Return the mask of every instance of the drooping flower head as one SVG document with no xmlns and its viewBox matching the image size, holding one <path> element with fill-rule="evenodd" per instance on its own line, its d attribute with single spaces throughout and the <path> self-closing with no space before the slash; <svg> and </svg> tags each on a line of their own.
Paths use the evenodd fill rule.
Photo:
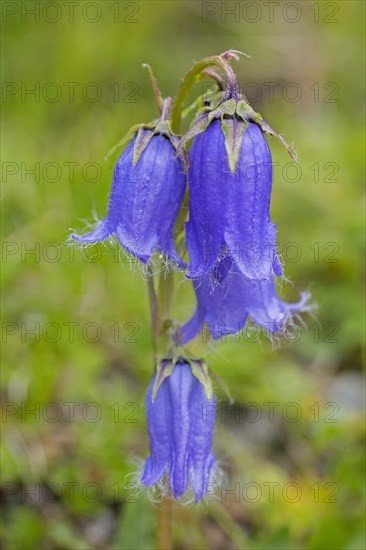
<svg viewBox="0 0 366 550">
<path fill-rule="evenodd" d="M 185 344 L 197 335 L 203 323 L 207 323 L 214 338 L 239 332 L 244 326 L 248 315 L 269 333 L 277 333 L 284 329 L 291 318 L 301 311 L 312 309 L 307 303 L 309 294 L 302 294 L 299 302 L 290 305 L 277 297 L 274 277 L 282 277 L 283 273 L 276 249 L 276 227 L 270 220 L 270 203 L 272 187 L 272 158 L 264 133 L 275 135 L 295 159 L 294 154 L 283 139 L 249 105 L 238 89 L 236 77 L 227 61 L 235 57 L 235 52 L 225 52 L 219 60 L 225 74 L 225 82 L 218 80 L 222 91 L 209 93 L 202 97 L 202 106 L 190 128 L 181 141 L 179 148 L 183 148 L 190 139 L 194 138 L 190 149 L 188 178 L 189 192 L 189 219 L 186 225 L 187 247 L 190 259 L 188 277 L 192 279 L 197 301 L 196 311 L 191 319 L 181 329 L 181 334 L 175 339 Z"/>
<path fill-rule="evenodd" d="M 186 178 L 183 160 L 175 155 L 178 139 L 171 131 L 167 119 L 169 111 L 168 105 L 162 115 L 161 120 L 139 127 L 132 140 L 119 159 L 115 167 L 107 217 L 91 232 L 83 236 L 73 234 L 72 238 L 82 244 L 95 243 L 116 235 L 123 248 L 144 263 L 148 262 L 154 251 L 161 252 L 181 268 L 185 268 L 185 264 L 178 256 L 174 242 L 173 230 L 183 198 L 186 186 Z"/>
<path fill-rule="evenodd" d="M 312 310 L 312 306 L 308 304 L 309 293 L 302 293 L 298 302 L 294 303 L 286 303 L 277 296 L 274 275 L 267 279 L 251 279 L 244 276 L 232 257 L 226 256 L 217 263 L 210 273 L 199 279 L 193 281 L 197 302 L 196 310 L 191 319 L 180 328 L 180 333 L 177 337 L 177 343 L 185 344 L 197 336 L 201 329 L 203 324 L 206 323 L 214 339 L 218 339 L 226 335 L 235 334 L 242 330 L 249 316 L 270 335 L 284 331 L 288 325 L 299 313 Z"/>
<path fill-rule="evenodd" d="M 181 498 L 188 488 L 192 487 L 196 502 L 200 501 L 205 495 L 215 461 L 212 451 L 212 443 L 215 415 L 215 399 L 209 384 L 205 365 L 198 361 L 188 361 L 182 358 L 174 360 L 165 360 L 161 362 L 147 392 L 146 405 L 150 444 L 150 455 L 147 459 L 141 481 L 147 486 L 152 486 L 165 479 L 173 497 L 177 500 Z"/>
<path fill-rule="evenodd" d="M 221 257 L 231 256 L 242 273 L 249 279 L 269 279 L 274 272 L 278 276 L 281 272 L 276 252 L 276 226 L 270 222 L 270 202 L 272 183 L 272 161 L 270 151 L 263 132 L 274 135 L 283 143 L 292 155 L 294 154 L 284 141 L 249 105 L 239 91 L 235 74 L 227 61 L 237 57 L 235 52 L 229 51 L 218 57 L 225 74 L 226 81 L 221 92 L 210 92 L 202 97 L 202 106 L 188 131 L 182 139 L 179 148 L 183 148 L 190 139 L 194 138 L 189 155 L 189 164 L 188 182 L 190 194 L 189 209 L 189 220 L 187 224 L 187 247 L 190 259 L 189 278 L 196 279 L 208 274 Z"/>
<path fill-rule="evenodd" d="M 238 267 L 246 277 L 253 279 L 261 279 L 270 277 L 274 271 L 280 275 L 281 271 L 276 252 L 276 226 L 270 222 L 270 199 L 272 184 L 272 163 L 270 151 L 261 129 L 256 123 L 250 122 L 245 125 L 233 117 L 232 122 L 236 125 L 242 125 L 246 131 L 240 136 L 241 144 L 235 170 L 231 170 L 228 156 L 225 145 L 224 125 L 228 121 L 213 120 L 205 132 L 195 137 L 190 152 L 189 180 L 190 196 L 190 216 L 187 225 L 187 246 L 190 258 L 189 276 L 194 279 L 206 275 L 213 267 L 220 257 L 230 254 L 234 259 Z"/>
</svg>

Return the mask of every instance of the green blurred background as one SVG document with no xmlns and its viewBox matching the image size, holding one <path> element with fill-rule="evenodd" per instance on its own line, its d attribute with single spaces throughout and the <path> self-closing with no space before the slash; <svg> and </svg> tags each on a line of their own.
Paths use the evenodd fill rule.
<svg viewBox="0 0 366 550">
<path fill-rule="evenodd" d="M 363 497 L 364 403 L 362 363 L 363 302 L 362 289 L 363 221 L 360 206 L 363 196 L 363 46 L 364 2 L 202 2 L 189 1 L 5 2 L 1 3 L 3 27 L 2 71 L 3 309 L 3 364 L 1 389 L 3 402 L 2 475 L 3 549 L 154 549 L 157 506 L 133 487 L 134 476 L 149 451 L 143 398 L 152 373 L 149 313 L 145 281 L 116 248 L 101 246 L 82 251 L 66 245 L 70 228 L 82 231 L 96 217 L 105 216 L 113 164 L 119 153 L 105 162 L 104 155 L 132 125 L 152 120 L 157 114 L 147 73 L 140 68 L 145 61 L 152 65 L 164 95 L 173 95 L 193 61 L 234 47 L 252 56 L 235 64 L 240 84 L 256 110 L 295 147 L 301 160 L 299 169 L 275 140 L 270 140 L 275 166 L 272 212 L 291 285 L 282 288 L 285 298 L 295 300 L 299 290 L 310 289 L 319 307 L 315 318 L 305 318 L 307 326 L 287 334 L 277 350 L 251 330 L 221 343 L 195 343 L 191 350 L 203 357 L 231 389 L 236 404 L 231 406 L 225 394 L 218 388 L 218 418 L 213 449 L 227 478 L 215 487 L 216 497 L 198 506 L 173 504 L 174 547 L 181 549 L 364 549 Z M 180 278 L 176 294 L 175 317 L 182 322 L 190 317 L 195 303 L 189 283 Z"/>
</svg>

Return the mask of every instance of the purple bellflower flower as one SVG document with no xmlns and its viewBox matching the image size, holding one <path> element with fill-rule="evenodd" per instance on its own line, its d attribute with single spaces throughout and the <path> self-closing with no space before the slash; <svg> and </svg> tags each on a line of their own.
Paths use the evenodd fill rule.
<svg viewBox="0 0 366 550">
<path fill-rule="evenodd" d="M 161 122 L 165 126 L 161 131 L 158 124 L 155 129 L 141 128 L 120 157 L 115 167 L 107 217 L 91 232 L 83 236 L 73 234 L 72 238 L 82 244 L 96 243 L 115 235 L 124 249 L 144 263 L 148 262 L 153 252 L 158 251 L 165 255 L 181 268 L 185 268 L 186 264 L 178 257 L 174 242 L 173 230 L 186 188 L 186 176 L 184 172 L 184 164 L 181 158 L 176 158 L 176 137 L 167 130 L 167 123 Z"/>
<path fill-rule="evenodd" d="M 270 151 L 260 126 L 253 122 L 247 123 L 234 172 L 229 164 L 222 121 L 214 119 L 203 133 L 195 137 L 190 152 L 189 182 L 190 194 L 190 216 L 187 225 L 187 246 L 190 258 L 189 277 L 194 279 L 207 275 L 220 257 L 230 255 L 238 268 L 248 279 L 269 279 L 273 273 L 280 275 L 281 270 L 276 253 L 276 226 L 270 222 L 270 200 L 272 184 L 272 163 Z"/>
<path fill-rule="evenodd" d="M 263 133 L 276 136 L 294 159 L 296 156 L 280 135 L 275 132 L 249 105 L 239 93 L 235 76 L 231 78 L 227 90 L 203 98 L 203 106 L 178 146 L 182 149 L 187 142 L 194 137 L 189 156 L 188 186 L 190 191 L 189 208 L 189 219 L 186 225 L 187 245 L 190 261 L 188 275 L 192 280 L 198 303 L 194 315 L 175 337 L 177 343 L 185 344 L 197 335 L 205 321 L 215 339 L 240 331 L 249 316 L 270 333 L 279 333 L 298 312 L 311 309 L 307 304 L 308 294 L 302 294 L 299 303 L 287 304 L 277 297 L 275 285 L 275 276 L 282 277 L 283 273 L 276 249 L 276 227 L 270 220 L 270 202 L 272 187 L 272 157 Z"/>
<path fill-rule="evenodd" d="M 172 495 L 176 500 L 180 499 L 190 485 L 193 489 L 196 503 L 205 496 L 215 461 L 214 456 L 211 450 L 215 417 L 215 397 L 208 398 L 204 386 L 193 373 L 195 362 L 197 367 L 198 361 L 189 362 L 184 359 L 177 359 L 175 365 L 171 361 L 165 360 L 165 369 L 174 368 L 170 375 L 163 375 L 163 379 L 156 392 L 156 380 L 160 374 L 155 375 L 147 393 L 146 402 L 148 424 L 150 443 L 150 455 L 147 459 L 141 481 L 147 486 L 155 485 L 165 476 L 168 481 Z"/>
<path fill-rule="evenodd" d="M 214 339 L 239 332 L 244 326 L 248 316 L 270 333 L 276 333 L 284 329 L 290 320 L 298 313 L 311 310 L 312 306 L 307 304 L 309 297 L 309 293 L 302 293 L 300 299 L 297 303 L 286 303 L 277 296 L 275 285 L 275 277 L 259 280 L 251 279 L 244 276 L 232 257 L 227 257 L 220 260 L 208 275 L 199 280 L 193 281 L 197 302 L 196 310 L 192 318 L 180 328 L 179 343 L 185 344 L 194 338 L 201 329 L 202 325 L 206 322 Z"/>
</svg>

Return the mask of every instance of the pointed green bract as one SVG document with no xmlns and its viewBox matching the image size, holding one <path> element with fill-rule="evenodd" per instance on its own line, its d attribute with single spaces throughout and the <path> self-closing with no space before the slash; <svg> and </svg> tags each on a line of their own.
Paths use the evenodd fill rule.
<svg viewBox="0 0 366 550">
<path fill-rule="evenodd" d="M 234 400 L 229 388 L 225 381 L 216 373 L 209 369 L 209 373 L 212 379 L 221 389 L 226 395 L 229 400 L 230 404 L 234 404 Z"/>
<path fill-rule="evenodd" d="M 217 119 L 225 115 L 231 116 L 235 114 L 236 102 L 232 99 L 228 100 L 220 104 L 214 108 L 212 106 L 212 100 L 214 105 L 223 98 L 221 93 L 213 96 L 209 106 L 201 108 L 198 113 L 190 128 L 183 137 L 179 145 L 178 150 L 179 154 L 182 151 L 187 142 L 194 138 L 197 135 L 204 132 L 208 127 L 212 120 Z M 209 113 L 205 117 L 205 112 Z"/>
<path fill-rule="evenodd" d="M 143 127 L 138 130 L 134 146 L 133 159 L 133 165 L 135 166 L 139 159 L 142 153 L 150 141 L 154 134 L 154 130 Z"/>
<path fill-rule="evenodd" d="M 257 124 L 263 132 L 275 136 L 286 149 L 292 158 L 297 161 L 296 154 L 280 134 L 275 131 L 263 120 L 262 116 L 258 113 L 242 98 L 238 100 L 232 98 L 226 99 L 225 92 L 208 93 L 208 97 L 204 95 L 199 97 L 199 104 L 204 105 L 197 112 L 196 117 L 191 126 L 181 140 L 178 147 L 178 152 L 181 154 L 184 148 L 189 141 L 199 134 L 204 132 L 212 121 L 221 117 L 222 123 L 222 128 L 225 138 L 225 147 L 227 152 L 229 165 L 231 172 L 235 172 L 239 157 L 241 144 L 244 134 L 249 122 L 253 122 Z M 210 104 L 205 106 L 205 102 Z"/>
<path fill-rule="evenodd" d="M 177 151 L 179 155 L 183 151 L 186 144 L 197 135 L 204 132 L 209 126 L 210 122 L 206 116 L 202 116 L 202 114 L 200 114 L 193 123 L 187 133 L 184 135 L 179 144 Z"/>
<path fill-rule="evenodd" d="M 213 391 L 212 382 L 207 364 L 203 361 L 197 360 L 191 360 L 190 363 L 193 375 L 198 379 L 204 388 L 207 397 L 210 401 L 213 396 Z"/>
<path fill-rule="evenodd" d="M 171 375 L 177 363 L 183 362 L 189 363 L 193 374 L 203 386 L 208 399 L 211 400 L 213 396 L 213 391 L 212 382 L 208 366 L 204 361 L 184 358 L 180 356 L 172 356 L 174 357 L 164 359 L 158 362 L 156 369 L 156 376 L 152 393 L 152 400 L 154 401 L 158 391 L 163 381 Z"/>
<path fill-rule="evenodd" d="M 225 92 L 218 92 L 214 94 L 213 94 L 210 100 L 210 109 L 215 109 L 223 100 L 225 96 Z"/>
<path fill-rule="evenodd" d="M 214 119 L 219 118 L 223 115 L 233 116 L 235 114 L 236 108 L 236 102 L 232 99 L 230 99 L 220 104 L 215 108 L 209 112 L 208 117 L 209 122 L 210 122 Z"/>
<path fill-rule="evenodd" d="M 255 112 L 247 102 L 243 100 L 238 102 L 236 112 L 242 119 L 246 121 L 250 121 L 254 122 L 259 125 L 263 132 L 275 136 L 286 149 L 292 158 L 297 162 L 297 157 L 295 153 L 292 149 L 287 143 L 282 136 L 272 129 L 270 125 L 264 121 L 260 113 Z"/>
<path fill-rule="evenodd" d="M 126 134 L 122 137 L 120 141 L 111 148 L 106 155 L 105 154 L 104 160 L 106 160 L 118 149 L 123 145 L 129 141 L 131 141 L 135 135 L 141 128 L 145 127 L 145 125 L 141 124 L 137 124 L 130 128 Z"/>
<path fill-rule="evenodd" d="M 231 172 L 235 173 L 240 154 L 243 137 L 248 126 L 248 123 L 236 117 L 223 117 L 222 119 L 221 126 L 224 136 L 225 147 L 228 158 L 229 167 Z"/>
<path fill-rule="evenodd" d="M 296 153 L 293 150 L 287 143 L 284 138 L 269 126 L 263 119 L 259 118 L 258 117 L 255 121 L 261 128 L 264 133 L 267 133 L 276 137 L 285 148 L 290 155 L 296 162 L 298 161 Z"/>
<path fill-rule="evenodd" d="M 242 99 L 237 104 L 236 108 L 236 112 L 240 118 L 241 117 L 244 120 L 248 121 L 249 120 L 253 120 L 253 117 L 260 116 L 258 112 L 257 114 L 252 108 L 246 101 Z"/>
<path fill-rule="evenodd" d="M 150 123 L 144 124 L 139 124 L 132 127 L 125 135 L 107 154 L 105 158 L 106 159 L 127 142 L 132 140 L 137 133 L 136 140 L 134 147 L 133 158 L 133 165 L 136 165 L 143 152 L 154 135 L 161 134 L 169 138 L 174 148 L 177 149 L 180 142 L 180 138 L 174 134 L 172 132 L 169 121 L 163 121 L 155 120 Z M 186 167 L 188 163 L 185 152 L 182 147 L 179 153 Z"/>
<path fill-rule="evenodd" d="M 158 390 L 160 386 L 165 379 L 172 374 L 176 361 L 173 359 L 165 359 L 158 362 L 156 369 L 156 375 L 155 382 L 153 387 L 152 396 L 152 400 L 154 401 Z"/>
</svg>

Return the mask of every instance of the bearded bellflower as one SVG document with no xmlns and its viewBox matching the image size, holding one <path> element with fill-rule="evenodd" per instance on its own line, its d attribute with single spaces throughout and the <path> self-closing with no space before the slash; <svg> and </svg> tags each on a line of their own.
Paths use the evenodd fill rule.
<svg viewBox="0 0 366 550">
<path fill-rule="evenodd" d="M 170 489 L 172 496 L 177 500 L 181 498 L 188 488 L 192 487 L 196 502 L 202 500 L 207 490 L 207 485 L 214 468 L 215 459 L 211 449 L 215 417 L 215 400 L 204 363 L 178 358 L 174 360 L 163 360 L 147 391 L 146 404 L 150 446 L 150 455 L 146 461 L 141 481 L 148 487 L 163 481 L 164 477 Z"/>
<path fill-rule="evenodd" d="M 178 139 L 171 131 L 168 120 L 169 114 L 169 98 L 165 101 L 161 119 L 150 124 L 139 127 L 130 143 L 119 159 L 115 166 L 107 216 L 93 231 L 83 236 L 73 234 L 72 238 L 82 244 L 92 244 L 116 236 L 123 248 L 144 263 L 148 262 L 153 252 L 158 251 L 165 255 L 181 268 L 185 268 L 185 263 L 180 259 L 175 248 L 173 231 L 186 187 L 186 179 L 183 160 L 175 155 Z"/>
<path fill-rule="evenodd" d="M 245 325 L 248 315 L 269 333 L 276 333 L 284 329 L 290 320 L 298 313 L 312 309 L 307 304 L 309 297 L 308 293 L 302 293 L 300 299 L 297 303 L 286 303 L 277 296 L 274 276 L 267 279 L 251 279 L 244 276 L 232 257 L 228 256 L 219 260 L 211 271 L 199 280 L 194 280 L 193 284 L 197 300 L 197 305 L 195 313 L 189 321 L 181 327 L 180 334 L 177 339 L 181 344 L 185 344 L 197 336 L 202 327 L 203 323 L 207 323 L 209 329 L 214 339 L 239 332 Z"/>
<path fill-rule="evenodd" d="M 276 226 L 270 221 L 270 202 L 272 186 L 272 158 L 264 133 L 275 135 L 294 157 L 293 153 L 284 141 L 248 104 L 238 91 L 235 76 L 231 77 L 230 72 L 226 90 L 207 97 L 203 108 L 182 140 L 180 147 L 194 137 L 189 156 L 188 184 L 190 193 L 189 210 L 189 219 L 186 225 L 188 251 L 190 260 L 188 276 L 192 279 L 197 301 L 197 308 L 191 320 L 183 326 L 176 340 L 186 343 L 196 335 L 205 321 L 208 325 L 214 338 L 236 333 L 244 326 L 248 315 L 269 332 L 277 332 L 284 328 L 287 322 L 298 312 L 310 307 L 305 305 L 309 296 L 304 293 L 296 304 L 287 304 L 277 297 L 275 285 L 275 276 L 280 277 L 284 274 L 276 251 Z"/>
<path fill-rule="evenodd" d="M 252 279 L 268 278 L 272 273 L 281 274 L 281 270 L 276 254 L 276 226 L 271 223 L 269 211 L 272 182 L 272 165 L 270 151 L 261 129 L 257 124 L 250 122 L 243 136 L 235 171 L 231 171 L 225 145 L 225 139 L 221 120 L 214 120 L 203 134 L 195 137 L 190 152 L 189 182 L 190 192 L 190 216 L 187 226 L 187 243 L 190 259 L 189 277 L 198 278 L 208 273 L 220 257 L 230 254 L 244 275 Z"/>
<path fill-rule="evenodd" d="M 190 258 L 189 277 L 195 279 L 208 274 L 220 257 L 231 256 L 242 273 L 250 279 L 268 279 L 273 273 L 280 276 L 282 272 L 276 253 L 276 226 L 270 221 L 270 201 L 272 185 L 272 163 L 271 154 L 263 132 L 275 133 L 248 105 L 237 93 L 233 91 L 232 96 L 223 95 L 217 107 L 218 97 L 211 100 L 211 107 L 205 107 L 204 113 L 198 115 L 197 119 L 182 140 L 181 147 L 195 135 L 190 151 L 188 180 L 190 193 L 189 211 L 190 215 L 187 224 L 187 246 Z"/>
</svg>

